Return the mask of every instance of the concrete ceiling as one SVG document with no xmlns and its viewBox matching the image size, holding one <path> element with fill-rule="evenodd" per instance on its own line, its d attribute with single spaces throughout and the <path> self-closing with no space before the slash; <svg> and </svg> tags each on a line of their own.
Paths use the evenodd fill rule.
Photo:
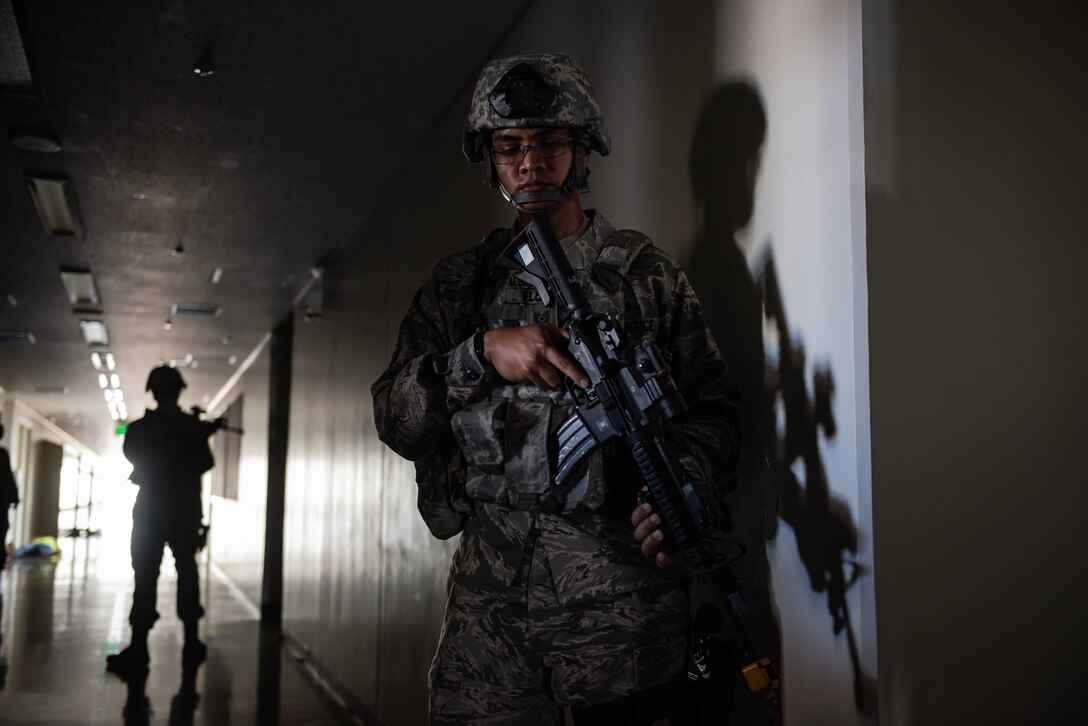
<svg viewBox="0 0 1088 726">
<path fill-rule="evenodd" d="M 147 372 L 160 361 L 180 360 L 189 386 L 181 403 L 194 406 L 214 395 L 269 330 L 285 316 L 310 279 L 310 271 L 339 246 L 372 208 L 386 182 L 484 61 L 528 2 L 465 0 L 443 2 L 250 0 L 246 2 L 182 1 L 0 0 L 2 86 L 0 113 L 7 136 L 0 148 L 0 331 L 30 331 L 36 343 L 0 342 L 0 385 L 100 453 L 115 447 L 117 437 L 79 321 L 103 320 L 115 360 L 130 419 L 143 414 Z M 28 175 L 66 178 L 80 220 L 73 236 L 46 235 L 27 188 Z M 61 269 L 91 270 L 97 283 L 101 304 L 75 310 L 61 282 Z M 27 151 L 10 143 L 22 134 L 43 134 L 60 140 L 60 152 Z M 174 302 L 220 305 L 214 318 L 173 315 Z M 17 81 L 23 56 L 33 84 L 27 88 Z M 198 65 L 215 69 L 209 76 L 193 72 Z"/>
</svg>

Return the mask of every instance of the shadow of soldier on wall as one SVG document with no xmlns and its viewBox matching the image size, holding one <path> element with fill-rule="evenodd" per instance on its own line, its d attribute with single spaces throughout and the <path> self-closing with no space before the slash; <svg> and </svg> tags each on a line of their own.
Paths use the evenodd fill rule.
<svg viewBox="0 0 1088 726">
<path fill-rule="evenodd" d="M 692 247 L 691 259 L 684 265 L 703 306 L 704 316 L 742 392 L 742 446 L 738 462 L 737 486 L 728 499 L 733 525 L 729 538 L 742 543 L 748 552 L 731 565 L 751 606 L 751 613 L 744 618 L 744 625 L 756 651 L 781 667 L 781 635 L 770 587 L 770 571 L 764 542 L 773 538 L 777 525 L 778 498 L 769 470 L 767 452 L 773 439 L 773 408 L 764 388 L 763 312 L 760 292 L 749 270 L 746 256 L 734 235 L 750 222 L 753 210 L 755 184 L 767 123 L 760 95 L 750 83 L 740 80 L 721 85 L 703 106 L 691 146 L 690 173 L 693 192 L 703 211 L 702 230 Z M 734 701 L 733 723 L 765 723 L 765 705 L 740 693 Z M 788 692 L 788 683 L 783 682 L 782 699 Z"/>
<path fill-rule="evenodd" d="M 703 305 L 705 317 L 743 393 L 743 442 L 738 467 L 738 484 L 729 501 L 735 527 L 730 537 L 744 545 L 748 553 L 733 565 L 753 609 L 744 622 L 757 651 L 781 666 L 781 633 L 770 585 L 770 572 L 765 543 L 776 537 L 779 518 L 795 531 L 799 552 L 814 591 L 827 593 L 833 633 L 846 633 L 854 675 L 855 704 L 859 711 L 872 711 L 874 696 L 863 673 L 846 606 L 845 592 L 862 573 L 852 557 L 857 552 L 857 533 L 848 504 L 832 495 L 818 443 L 821 432 L 829 440 L 836 434 L 832 412 L 833 380 L 829 368 L 815 371 L 811 398 L 806 384 L 804 349 L 792 342 L 770 252 L 758 265 L 759 279 L 754 278 L 737 234 L 751 222 L 760 159 L 767 131 L 767 119 L 760 94 L 751 81 L 740 79 L 721 84 L 705 103 L 694 134 L 690 158 L 691 184 L 703 212 L 703 223 L 686 268 Z M 733 723 L 756 723 L 766 719 L 762 705 L 749 698 L 736 698 Z M 767 359 L 764 340 L 765 322 L 778 331 L 777 360 Z M 805 480 L 800 481 L 790 466 L 801 461 Z M 789 690 L 788 678 L 783 681 L 783 699 Z"/>
</svg>

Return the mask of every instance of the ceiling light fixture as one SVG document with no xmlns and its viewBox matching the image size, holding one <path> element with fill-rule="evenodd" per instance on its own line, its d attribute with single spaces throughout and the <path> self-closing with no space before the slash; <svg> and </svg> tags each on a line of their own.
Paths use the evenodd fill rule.
<svg viewBox="0 0 1088 726">
<path fill-rule="evenodd" d="M 109 338 L 108 331 L 104 322 L 96 320 L 81 320 L 79 323 L 83 336 L 88 345 L 109 345 Z"/>
<path fill-rule="evenodd" d="M 45 231 L 48 235 L 74 236 L 76 231 L 76 218 L 70 198 L 70 187 L 67 179 L 62 177 L 28 176 L 27 181 L 29 190 Z"/>
<path fill-rule="evenodd" d="M 70 394 L 70 388 L 66 386 L 37 386 L 33 389 L 35 394 L 44 395 L 66 395 Z"/>
<path fill-rule="evenodd" d="M 99 373 L 98 378 L 99 384 L 101 389 L 105 389 L 109 387 L 109 382 L 107 376 L 103 373 Z"/>
<path fill-rule="evenodd" d="M 113 370 L 114 364 L 112 353 L 101 353 L 97 352 L 90 354 L 90 364 L 98 370 Z"/>
<path fill-rule="evenodd" d="M 94 275 L 89 270 L 71 269 L 61 269 L 60 275 L 68 296 L 70 303 L 75 306 L 100 306 L 100 299 Z"/>
<path fill-rule="evenodd" d="M 213 271 L 210 280 L 211 284 L 217 284 L 221 281 L 223 273 L 223 267 L 216 267 Z"/>
<path fill-rule="evenodd" d="M 120 389 L 120 383 L 118 374 L 115 373 L 110 375 L 110 383 L 112 387 L 116 389 Z"/>
<path fill-rule="evenodd" d="M 60 141 L 55 135 L 44 132 L 24 132 L 22 133 L 13 133 L 11 140 L 13 146 L 22 150 L 41 153 L 58 153 L 62 148 Z"/>
</svg>

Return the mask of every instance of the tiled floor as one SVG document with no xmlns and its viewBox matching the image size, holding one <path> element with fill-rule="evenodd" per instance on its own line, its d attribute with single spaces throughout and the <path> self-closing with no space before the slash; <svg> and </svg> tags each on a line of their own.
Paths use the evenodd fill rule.
<svg viewBox="0 0 1088 726">
<path fill-rule="evenodd" d="M 22 559 L 9 563 L 0 576 L 0 724 L 350 724 L 337 708 L 318 694 L 276 636 L 263 636 L 253 608 L 235 595 L 232 588 L 203 562 L 202 600 L 207 611 L 201 631 L 210 652 L 205 663 L 187 672 L 181 667 L 182 628 L 174 613 L 175 579 L 169 549 L 164 557 L 157 609 L 162 615 L 150 635 L 151 667 L 145 684 L 127 683 L 105 671 L 105 656 L 125 646 L 129 636 L 127 617 L 133 583 L 125 538 L 61 538 L 62 554 L 54 560 Z"/>
</svg>

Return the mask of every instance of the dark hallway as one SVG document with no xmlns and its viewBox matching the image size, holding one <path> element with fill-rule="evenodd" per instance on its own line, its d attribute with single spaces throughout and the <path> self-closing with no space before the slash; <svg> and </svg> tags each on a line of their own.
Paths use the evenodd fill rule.
<svg viewBox="0 0 1088 726">
<path fill-rule="evenodd" d="M 473 246 L 516 216 L 462 149 L 474 81 L 487 60 L 535 49 L 571 55 L 591 75 L 613 144 L 608 158 L 592 155 L 589 208 L 683 263 L 724 358 L 746 391 L 741 481 L 727 505 L 748 553 L 737 564 L 759 618 L 754 637 L 778 661 L 783 726 L 995 726 L 1080 722 L 1088 596 L 1083 570 L 1083 411 L 1088 399 L 1088 215 L 1087 3 L 1082 0 L 788 0 L 459 0 L 455 2 L 290 2 L 0 0 L 0 425 L 18 497 L 3 542 L 12 549 L 55 536 L 60 555 L 9 561 L 0 573 L 0 724 L 347 723 L 414 726 L 427 723 L 430 667 L 438 645 L 458 537 L 432 537 L 414 465 L 379 440 L 370 387 L 389 366 L 401 320 L 438 259 Z M 144 383 L 156 366 L 177 367 L 187 383 L 178 404 L 233 426 L 209 437 L 216 465 L 201 478 L 202 520 L 211 533 L 198 559 L 206 661 L 186 671 L 171 552 L 162 561 L 147 682 L 126 683 L 106 670 L 106 657 L 127 645 L 134 576 L 128 547 L 135 491 L 121 449 L 129 426 L 156 405 Z M 756 91 L 765 126 L 749 156 L 731 154 L 746 131 L 712 110 Z M 739 181 L 751 184 L 745 205 L 733 206 Z"/>
</svg>

